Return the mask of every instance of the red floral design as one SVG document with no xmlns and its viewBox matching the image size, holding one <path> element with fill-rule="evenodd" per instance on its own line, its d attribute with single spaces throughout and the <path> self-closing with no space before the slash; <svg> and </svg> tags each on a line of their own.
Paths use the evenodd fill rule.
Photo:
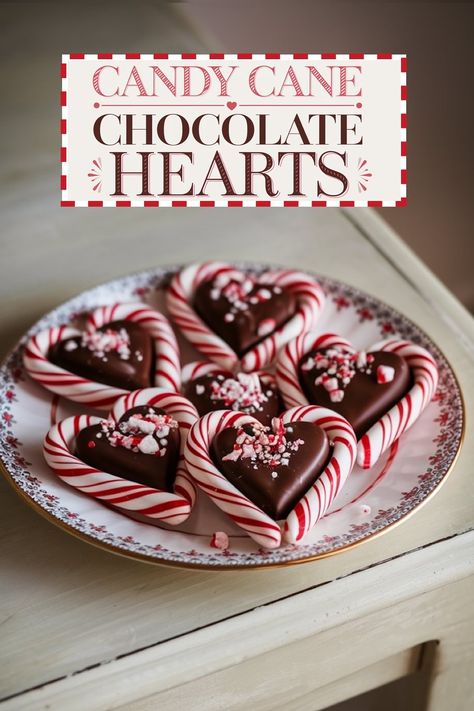
<svg viewBox="0 0 474 711">
<path fill-rule="evenodd" d="M 363 322 L 369 320 L 373 320 L 374 316 L 372 312 L 369 308 L 365 307 L 364 307 L 357 310 L 359 317 L 360 322 Z"/>
<path fill-rule="evenodd" d="M 406 500 L 413 498 L 418 493 L 419 487 L 416 486 L 408 492 L 401 492 L 402 497 L 405 501 Z"/>
<path fill-rule="evenodd" d="M 369 523 L 365 523 L 363 524 L 351 524 L 350 527 L 351 532 L 356 533 L 362 533 L 370 529 L 370 525 Z"/>
<path fill-rule="evenodd" d="M 388 334 L 395 333 L 395 328 L 393 324 L 388 321 L 384 321 L 380 323 L 380 327 L 382 334 Z"/>
<path fill-rule="evenodd" d="M 347 308 L 351 305 L 350 302 L 347 298 L 343 296 L 339 296 L 339 297 L 332 298 L 337 307 L 338 312 L 339 311 L 345 308 Z"/>
<path fill-rule="evenodd" d="M 432 477 L 432 472 L 430 471 L 431 472 L 427 472 L 419 476 L 418 479 L 420 482 L 429 481 Z"/>
</svg>

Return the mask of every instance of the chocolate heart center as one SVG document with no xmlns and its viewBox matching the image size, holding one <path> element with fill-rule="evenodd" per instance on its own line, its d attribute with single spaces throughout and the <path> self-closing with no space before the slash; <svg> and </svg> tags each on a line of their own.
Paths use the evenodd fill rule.
<svg viewBox="0 0 474 711">
<path fill-rule="evenodd" d="M 284 425 L 279 418 L 274 418 L 271 428 L 253 424 L 245 425 L 241 428 L 226 428 L 216 435 L 212 444 L 212 455 L 217 466 L 231 483 L 267 514 L 275 520 L 283 519 L 289 514 L 299 500 L 314 483 L 323 470 L 329 458 L 330 448 L 326 433 L 318 426 L 310 422 L 300 421 Z"/>
<path fill-rule="evenodd" d="M 155 488 L 172 491 L 178 458 L 180 437 L 178 423 L 163 410 L 145 405 L 133 408 L 124 413 L 118 423 L 111 422 L 87 427 L 80 431 L 76 438 L 76 455 L 86 464 L 111 474 Z"/>
<path fill-rule="evenodd" d="M 201 376 L 187 383 L 185 389 L 185 395 L 196 407 L 200 416 L 212 411 L 223 409 L 227 409 L 244 412 L 253 416 L 263 424 L 269 425 L 273 417 L 277 416 L 281 410 L 280 398 L 275 384 L 265 382 L 256 374 L 237 373 L 234 377 L 224 371 L 220 373 L 214 373 Z"/>
<path fill-rule="evenodd" d="M 236 353 L 240 357 L 266 337 L 285 324 L 295 313 L 297 307 L 295 295 L 279 286 L 260 284 L 247 275 L 232 272 L 232 276 L 226 273 L 219 274 L 213 279 L 201 282 L 195 291 L 194 300 L 194 309 L 212 330 L 231 346 Z"/>
<path fill-rule="evenodd" d="M 154 352 L 153 340 L 145 330 L 133 322 L 120 320 L 109 323 L 94 331 L 84 331 L 82 335 L 60 341 L 49 350 L 48 357 L 51 362 L 71 372 L 91 380 L 127 390 L 133 390 L 148 387 L 153 384 Z"/>
<path fill-rule="evenodd" d="M 363 351 L 353 353 L 337 347 L 326 349 L 315 349 L 304 355 L 299 364 L 299 377 L 302 388 L 310 403 L 333 409 L 348 420 L 359 438 L 382 416 L 409 391 L 412 383 L 411 371 L 405 359 L 392 352 L 376 351 L 367 354 Z"/>
</svg>

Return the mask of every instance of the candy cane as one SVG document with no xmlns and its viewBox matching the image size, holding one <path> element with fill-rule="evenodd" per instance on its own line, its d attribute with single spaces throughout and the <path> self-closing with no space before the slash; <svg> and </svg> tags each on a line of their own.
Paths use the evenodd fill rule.
<svg viewBox="0 0 474 711">
<path fill-rule="evenodd" d="M 229 373 L 230 378 L 233 375 L 231 371 L 227 371 L 217 364 L 207 361 L 193 361 L 193 362 L 186 364 L 181 371 L 181 381 L 183 386 L 189 382 L 206 375 L 216 374 L 225 374 Z"/>
<path fill-rule="evenodd" d="M 310 332 L 302 335 L 291 341 L 280 352 L 276 366 L 276 376 L 277 384 L 284 401 L 285 407 L 290 408 L 299 405 L 306 405 L 310 404 L 303 391 L 299 379 L 299 364 L 304 355 L 314 349 L 321 349 L 333 347 L 339 347 L 353 351 L 353 346 L 345 339 L 335 334 L 329 333 L 318 335 Z"/>
<path fill-rule="evenodd" d="M 414 385 L 407 394 L 388 412 L 379 419 L 362 437 L 358 444 L 357 463 L 364 468 L 371 468 L 383 453 L 417 420 L 434 395 L 437 386 L 438 372 L 435 361 L 427 350 L 408 341 L 391 339 L 374 344 L 367 351 L 383 350 L 393 352 L 406 359 L 413 373 Z M 354 347 L 346 340 L 333 334 L 324 334 L 320 336 L 313 334 L 307 334 L 289 343 L 280 353 L 277 364 L 277 383 L 284 400 L 286 407 L 308 404 L 308 400 L 302 389 L 299 379 L 299 364 L 305 353 L 317 348 L 327 348 L 333 346 L 340 346 L 354 352 Z"/>
<path fill-rule="evenodd" d="M 223 429 L 257 422 L 253 417 L 225 410 L 208 413 L 196 422 L 191 429 L 185 445 L 185 458 L 189 472 L 199 486 L 235 523 L 246 531 L 259 545 L 269 548 L 277 548 L 281 542 L 282 532 L 279 524 L 266 514 L 228 481 L 215 465 L 209 453 L 213 439 Z M 325 430 L 334 446 L 331 460 L 320 477 L 321 483 L 316 482 L 300 501 L 286 519 L 284 526 L 285 539 L 291 543 L 300 540 L 325 512 L 341 489 L 353 465 L 356 448 L 355 435 L 346 420 L 329 409 L 312 406 L 287 411 L 283 416 L 284 422 L 302 420 L 313 421 Z"/>
<path fill-rule="evenodd" d="M 287 542 L 294 543 L 300 541 L 324 515 L 343 487 L 354 465 L 356 454 L 357 442 L 353 429 L 347 420 L 330 409 L 317 406 L 296 407 L 286 411 L 282 416 L 283 423 L 287 424 L 295 421 L 304 421 L 313 422 L 326 432 L 329 441 L 333 444 L 333 448 L 330 460 L 324 470 L 313 485 L 300 500 L 288 516 L 284 525 L 284 537 Z"/>
<path fill-rule="evenodd" d="M 282 346 L 301 332 L 306 332 L 314 326 L 322 310 L 325 300 L 324 292 L 318 283 L 308 275 L 297 271 L 285 270 L 266 272 L 258 277 L 259 283 L 278 285 L 293 293 L 296 297 L 298 306 L 295 315 L 287 322 L 245 354 L 239 364 L 239 357 L 227 343 L 210 329 L 197 314 L 192 305 L 193 296 L 198 285 L 223 273 L 238 275 L 242 274 L 229 264 L 215 262 L 190 265 L 174 276 L 167 293 L 167 305 L 172 318 L 189 341 L 210 359 L 228 370 L 232 371 L 239 367 L 246 372 L 258 370 L 271 363 Z"/>
<path fill-rule="evenodd" d="M 238 427 L 245 424 L 257 422 L 253 417 L 227 410 L 219 410 L 207 414 L 201 418 L 192 426 L 186 442 L 184 455 L 188 470 L 190 474 L 198 485 L 212 500 L 218 507 L 231 517 L 235 523 L 246 531 L 260 545 L 270 548 L 275 548 L 279 546 L 281 541 L 281 531 L 279 525 L 252 502 L 224 477 L 214 464 L 209 452 L 214 436 L 227 427 Z"/>
<path fill-rule="evenodd" d="M 99 417 L 84 415 L 69 417 L 52 427 L 45 438 L 43 448 L 45 459 L 56 475 L 66 483 L 88 495 L 123 511 L 141 515 L 152 520 L 159 520 L 176 526 L 188 518 L 195 500 L 195 487 L 188 477 L 182 458 L 185 440 L 192 422 L 196 419 L 196 412 L 191 404 L 179 395 L 156 388 L 151 388 L 130 393 L 119 400 L 110 416 L 113 419 L 122 415 L 127 409 L 142 404 L 156 405 L 164 409 L 178 421 L 180 434 L 180 461 L 173 493 L 149 487 L 97 469 L 86 464 L 73 454 L 75 438 L 81 429 L 106 421 Z"/>
<path fill-rule="evenodd" d="M 124 389 L 111 386 L 84 378 L 60 367 L 48 361 L 48 353 L 51 347 L 61 340 L 80 335 L 81 331 L 65 326 L 49 328 L 31 337 L 26 345 L 23 357 L 25 367 L 30 376 L 44 387 L 65 398 L 99 409 L 108 409 L 118 397 L 128 392 Z M 154 338 L 155 348 L 155 385 L 176 391 L 180 390 L 180 362 L 178 345 L 173 331 L 165 316 L 143 303 L 126 303 L 100 307 L 90 314 L 87 323 L 87 328 L 98 328 L 114 320 L 128 320 L 141 326 Z"/>
<path fill-rule="evenodd" d="M 220 274 L 226 273 L 230 275 L 235 274 L 238 278 L 239 274 L 231 265 L 215 262 L 191 265 L 176 274 L 171 281 L 167 294 L 167 307 L 172 318 L 189 341 L 209 358 L 229 370 L 233 370 L 239 361 L 236 354 L 225 341 L 211 331 L 196 313 L 191 303 L 195 290 L 200 283 L 214 278 Z"/>
<path fill-rule="evenodd" d="M 427 350 L 408 341 L 404 340 L 389 339 L 380 342 L 371 347 L 371 351 L 383 351 L 395 353 L 406 360 L 413 374 L 414 384 L 408 393 L 362 436 L 358 444 L 357 461 L 362 468 L 370 468 L 387 449 L 406 431 L 411 427 L 428 405 L 436 391 L 438 380 L 438 370 L 435 360 Z"/>
</svg>

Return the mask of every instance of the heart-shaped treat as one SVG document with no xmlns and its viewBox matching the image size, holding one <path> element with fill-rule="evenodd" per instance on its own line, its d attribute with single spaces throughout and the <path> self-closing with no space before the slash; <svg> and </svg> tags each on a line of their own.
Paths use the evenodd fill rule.
<svg viewBox="0 0 474 711">
<path fill-rule="evenodd" d="M 167 293 L 167 304 L 171 315 L 188 340 L 211 360 L 231 371 L 238 369 L 248 372 L 259 370 L 273 361 L 278 351 L 286 342 L 300 333 L 308 331 L 316 323 L 325 300 L 321 286 L 309 276 L 300 272 L 286 270 L 265 272 L 257 276 L 250 272 L 242 272 L 227 264 L 214 262 L 193 265 L 184 269 L 173 278 Z"/>
<path fill-rule="evenodd" d="M 341 346 L 334 346 L 320 349 L 312 349 L 299 360 L 299 380 L 310 403 L 332 408 L 350 422 L 358 439 L 396 403 L 406 395 L 412 384 L 412 376 L 407 361 L 394 352 L 372 351 L 368 352 L 349 350 Z"/>
<path fill-rule="evenodd" d="M 215 436 L 212 445 L 213 458 L 217 466 L 231 483 L 274 520 L 286 518 L 298 501 L 316 480 L 328 461 L 330 450 L 327 434 L 318 426 L 311 422 L 293 422 L 285 425 L 280 418 L 273 418 L 270 428 L 255 423 L 224 429 Z"/>
<path fill-rule="evenodd" d="M 348 341 L 334 334 L 319 335 L 308 333 L 288 343 L 279 355 L 277 366 L 277 384 L 287 407 L 311 403 L 330 407 L 348 419 L 360 440 L 358 447 L 358 463 L 365 468 L 372 466 L 384 451 L 413 424 L 430 401 L 437 387 L 438 371 L 433 357 L 426 350 L 407 341 L 391 340 L 380 342 L 363 351 L 357 351 Z"/>
<path fill-rule="evenodd" d="M 175 525 L 187 520 L 195 501 L 197 491 L 188 474 L 184 460 L 184 445 L 190 427 L 197 419 L 197 412 L 192 404 L 181 395 L 159 388 L 150 388 L 132 392 L 118 399 L 108 419 L 85 415 L 69 417 L 52 427 L 45 437 L 43 451 L 47 463 L 61 479 L 81 492 L 144 522 L 162 521 Z"/>
<path fill-rule="evenodd" d="M 32 336 L 26 345 L 23 358 L 26 370 L 33 379 L 49 390 L 63 397 L 100 409 L 107 409 L 124 393 L 153 384 L 177 392 L 180 388 L 180 362 L 178 345 L 172 328 L 165 316 L 145 304 L 132 302 L 100 307 L 89 313 L 84 331 L 67 326 L 51 327 Z"/>
<path fill-rule="evenodd" d="M 239 272 L 221 272 L 210 279 L 202 281 L 195 290 L 193 304 L 196 311 L 203 321 L 231 347 L 240 358 L 249 350 L 286 323 L 296 310 L 296 300 L 293 293 L 278 285 L 261 284 L 250 276 Z"/>
<path fill-rule="evenodd" d="M 85 428 L 78 433 L 76 440 L 76 452 L 78 457 L 87 464 L 101 470 L 150 487 L 172 492 L 175 478 L 179 452 L 179 426 L 177 421 L 163 410 L 146 405 L 141 405 L 126 411 L 116 424 L 113 420 Z"/>
<path fill-rule="evenodd" d="M 281 418 L 274 418 L 271 428 L 266 427 L 250 416 L 226 410 L 208 413 L 193 425 L 186 440 L 184 454 L 189 474 L 210 498 L 260 545 L 273 548 L 280 545 L 283 533 L 286 541 L 294 543 L 302 539 L 325 513 L 343 486 L 353 466 L 356 450 L 356 439 L 352 429 L 346 420 L 331 410 L 315 406 L 293 408 L 283 413 Z M 284 523 L 277 523 L 280 518 L 285 518 Z"/>
<path fill-rule="evenodd" d="M 267 425 L 282 411 L 282 404 L 274 376 L 268 372 L 248 373 L 239 372 L 234 374 L 221 368 L 215 364 L 202 361 L 197 361 L 184 366 L 182 373 L 183 391 L 185 395 L 195 406 L 200 416 L 215 410 L 228 409 L 251 415 L 263 424 Z"/>
<path fill-rule="evenodd" d="M 126 390 L 135 390 L 151 386 L 154 373 L 154 356 L 153 341 L 150 335 L 136 323 L 121 320 L 109 323 L 97 329 L 87 329 L 80 335 L 65 339 L 54 344 L 47 353 L 50 361 L 64 369 L 88 379 L 97 381 Z"/>
</svg>

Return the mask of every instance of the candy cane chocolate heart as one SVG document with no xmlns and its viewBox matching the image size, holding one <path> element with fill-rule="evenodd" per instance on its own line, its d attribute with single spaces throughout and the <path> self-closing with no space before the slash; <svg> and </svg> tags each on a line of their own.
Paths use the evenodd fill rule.
<svg viewBox="0 0 474 711">
<path fill-rule="evenodd" d="M 233 271 L 230 275 L 224 272 L 217 274 L 213 279 L 202 281 L 198 286 L 194 295 L 194 307 L 200 316 L 214 332 L 230 345 L 240 358 L 254 346 L 287 322 L 295 313 L 297 306 L 294 294 L 280 286 L 255 282 L 250 276 Z"/>
<path fill-rule="evenodd" d="M 177 421 L 160 408 L 143 405 L 127 410 L 117 423 L 111 421 L 81 429 L 76 438 L 76 455 L 85 463 L 95 468 L 154 488 L 172 491 L 178 459 L 180 437 Z"/>
<path fill-rule="evenodd" d="M 121 320 L 108 323 L 99 329 L 83 331 L 82 335 L 59 341 L 49 350 L 48 357 L 51 362 L 82 377 L 116 387 L 128 390 L 140 389 L 152 385 L 152 371 L 154 364 L 154 349 L 152 337 L 137 324 L 130 321 Z"/>
<path fill-rule="evenodd" d="M 234 376 L 225 371 L 204 374 L 188 381 L 185 387 L 185 395 L 195 406 L 200 416 L 212 411 L 222 409 L 238 411 L 251 415 L 263 424 L 269 425 L 272 419 L 278 415 L 282 408 L 280 397 L 273 378 L 255 373 L 238 373 Z"/>
<path fill-rule="evenodd" d="M 215 436 L 212 443 L 212 455 L 216 465 L 226 478 L 265 513 L 275 520 L 285 518 L 322 472 L 329 458 L 330 448 L 328 438 L 324 430 L 312 422 L 297 421 L 284 425 L 280 418 L 273 418 L 272 427 L 264 427 L 256 423 L 247 424 L 237 428 L 232 427 L 224 429 Z"/>
<path fill-rule="evenodd" d="M 412 384 L 412 378 L 409 366 L 405 359 L 395 353 L 383 351 L 363 352 L 350 351 L 338 346 L 333 346 L 325 349 L 314 349 L 306 353 L 299 362 L 299 379 L 304 392 L 311 403 L 331 408 L 349 420 L 358 439 L 384 414 L 407 393 Z"/>
</svg>

